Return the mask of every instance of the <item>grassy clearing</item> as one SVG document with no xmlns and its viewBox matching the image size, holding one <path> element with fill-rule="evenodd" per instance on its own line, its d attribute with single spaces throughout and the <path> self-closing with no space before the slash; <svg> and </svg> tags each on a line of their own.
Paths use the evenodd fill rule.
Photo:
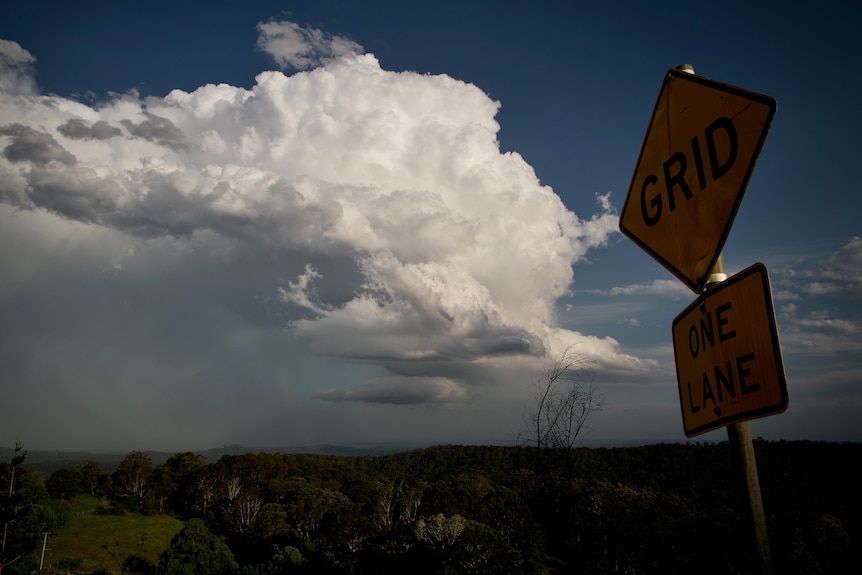
<svg viewBox="0 0 862 575">
<path fill-rule="evenodd" d="M 96 513 L 104 509 L 109 509 L 108 505 L 102 502 L 99 498 L 86 494 L 78 494 L 71 503 L 70 507 L 75 515 L 88 514 Z"/>
<path fill-rule="evenodd" d="M 76 558 L 82 560 L 82 565 L 73 572 L 81 574 L 88 574 L 96 572 L 119 573 L 124 559 L 137 555 L 153 565 L 157 564 L 159 556 L 168 546 L 172 538 L 182 528 L 183 522 L 169 516 L 117 515 L 101 515 L 96 513 L 102 506 L 98 499 L 87 496 L 79 496 L 72 505 L 73 518 L 49 537 L 44 564 L 44 572 L 50 574 L 67 573 L 55 567 L 62 558 Z"/>
</svg>

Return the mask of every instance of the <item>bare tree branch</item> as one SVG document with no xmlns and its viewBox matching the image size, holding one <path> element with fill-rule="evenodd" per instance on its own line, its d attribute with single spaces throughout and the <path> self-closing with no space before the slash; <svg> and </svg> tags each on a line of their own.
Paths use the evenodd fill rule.
<svg viewBox="0 0 862 575">
<path fill-rule="evenodd" d="M 591 361 L 569 347 L 545 370 L 539 380 L 533 382 L 535 406 L 524 409 L 524 429 L 518 434 L 522 444 L 534 446 L 537 450 L 536 457 L 536 472 L 538 477 L 541 471 L 541 450 L 548 448 L 563 450 L 565 473 L 570 472 L 571 453 L 582 435 L 588 432 L 588 420 L 592 414 L 604 408 L 603 398 L 595 387 Z"/>
</svg>

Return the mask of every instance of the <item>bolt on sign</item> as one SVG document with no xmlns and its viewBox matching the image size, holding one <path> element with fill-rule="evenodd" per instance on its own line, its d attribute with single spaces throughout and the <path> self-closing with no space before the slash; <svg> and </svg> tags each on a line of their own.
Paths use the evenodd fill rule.
<svg viewBox="0 0 862 575">
<path fill-rule="evenodd" d="M 682 281 L 696 293 L 703 291 L 708 276 L 724 245 L 775 113 L 777 104 L 773 98 L 671 68 L 667 73 L 654 110 L 620 217 L 620 230 Z"/>
<path fill-rule="evenodd" d="M 727 425 L 783 412 L 789 403 L 767 271 L 763 264 L 755 264 L 704 293 L 675 318 L 672 325 L 673 342 L 685 436 L 690 437 Z"/>
</svg>

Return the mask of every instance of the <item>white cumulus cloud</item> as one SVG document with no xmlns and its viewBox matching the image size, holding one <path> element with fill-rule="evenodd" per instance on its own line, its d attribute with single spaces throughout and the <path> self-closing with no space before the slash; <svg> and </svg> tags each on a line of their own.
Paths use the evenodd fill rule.
<svg viewBox="0 0 862 575">
<path fill-rule="evenodd" d="M 192 258 L 208 247 L 228 260 L 239 257 L 231 245 L 273 254 L 274 261 L 294 262 L 271 292 L 285 309 L 285 321 L 316 353 L 350 359 L 422 376 L 402 402 L 458 400 L 468 379 L 459 369 L 513 356 L 532 361 L 576 345 L 601 368 L 631 373 L 656 367 L 622 352 L 617 342 L 557 328 L 555 313 L 557 299 L 568 292 L 573 280 L 572 265 L 616 232 L 617 220 L 606 197 L 599 212 L 584 219 L 571 212 L 517 152 L 500 152 L 495 116 L 500 106 L 476 86 L 446 76 L 388 71 L 353 42 L 287 22 L 260 23 L 260 45 L 284 67 L 311 68 L 324 58 L 326 65 L 290 75 L 277 71 L 262 72 L 251 89 L 209 84 L 190 92 L 174 90 L 162 98 L 140 98 L 134 91 L 91 107 L 59 96 L 29 95 L 6 85 L 0 93 L 0 201 L 16 208 L 50 213 L 59 218 L 108 228 L 139 242 L 175 242 L 174 258 Z M 320 397 L 396 403 L 406 375 L 397 380 L 366 381 L 351 392 L 321 392 Z M 16 43 L 5 43 L 0 52 L 7 62 L 31 62 Z M 666 284 L 651 287 L 667 293 Z"/>
<path fill-rule="evenodd" d="M 675 280 L 655 279 L 649 282 L 640 284 L 632 284 L 624 286 L 616 286 L 606 290 L 579 290 L 585 293 L 590 293 L 615 297 L 620 296 L 655 295 L 664 296 L 668 296 L 675 300 L 688 298 L 692 298 L 692 292 L 683 284 Z"/>
<path fill-rule="evenodd" d="M 8 93 L 19 94 L 32 94 L 35 90 L 35 84 L 32 77 L 30 66 L 36 62 L 36 58 L 14 41 L 0 39 L 0 90 Z"/>
<path fill-rule="evenodd" d="M 316 28 L 306 27 L 287 21 L 271 21 L 264 23 L 259 23 L 257 27 L 259 33 L 258 47 L 272 56 L 282 69 L 291 68 L 297 70 L 303 70 L 317 66 L 335 58 L 364 53 L 362 47 L 355 42 L 344 37 L 326 33 Z"/>
<path fill-rule="evenodd" d="M 317 398 L 335 401 L 357 401 L 378 403 L 407 404 L 434 404 L 458 402 L 464 399 L 467 395 L 463 387 L 448 379 L 440 377 L 408 377 L 390 376 L 367 380 L 355 387 L 347 390 L 335 389 L 323 390 L 314 394 Z"/>
</svg>

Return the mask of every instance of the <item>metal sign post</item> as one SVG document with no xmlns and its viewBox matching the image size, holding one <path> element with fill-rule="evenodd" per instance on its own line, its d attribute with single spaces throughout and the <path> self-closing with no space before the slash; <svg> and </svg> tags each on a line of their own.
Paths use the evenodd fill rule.
<svg viewBox="0 0 862 575">
<path fill-rule="evenodd" d="M 689 437 L 726 425 L 743 505 L 753 536 L 761 574 L 772 575 L 773 571 L 752 439 L 748 420 L 785 411 L 788 401 L 771 295 L 765 266 L 759 263 L 728 279 L 724 267 L 722 250 L 775 113 L 777 104 L 773 98 L 694 75 L 693 67 L 686 65 L 667 72 L 647 132 L 620 217 L 620 230 L 699 296 L 673 322 L 674 351 L 685 434 Z"/>
<path fill-rule="evenodd" d="M 752 437 L 748 420 L 727 425 L 727 434 L 737 479 L 737 489 L 743 501 L 741 507 L 746 517 L 748 526 L 751 531 L 761 575 L 774 575 L 773 567 L 766 523 Z M 706 286 L 707 290 L 714 289 L 728 278 L 725 269 L 723 255 L 719 254 L 717 261 L 712 269 Z M 787 397 L 785 388 L 784 395 L 784 406 L 786 409 Z"/>
</svg>

